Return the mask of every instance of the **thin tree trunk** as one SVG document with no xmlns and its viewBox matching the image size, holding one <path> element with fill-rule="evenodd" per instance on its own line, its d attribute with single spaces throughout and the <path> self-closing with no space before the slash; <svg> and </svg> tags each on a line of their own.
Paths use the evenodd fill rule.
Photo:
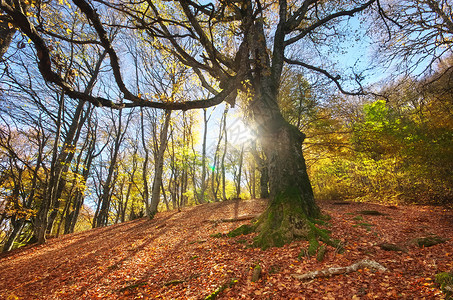
<svg viewBox="0 0 453 300">
<path fill-rule="evenodd" d="M 150 208 L 148 178 L 149 153 L 149 151 L 145 137 L 144 114 L 144 110 L 142 107 L 140 110 L 141 132 L 141 137 L 142 145 L 144 152 L 144 159 L 142 169 L 143 192 L 143 199 L 145 204 L 145 208 L 146 214 L 148 217 L 150 214 Z"/>
<path fill-rule="evenodd" d="M 251 189 L 250 194 L 251 192 L 251 198 L 254 199 L 256 198 L 256 165 L 254 160 L 253 160 L 250 162 L 251 166 L 251 181 L 250 186 L 251 184 Z"/>
<path fill-rule="evenodd" d="M 199 204 L 203 204 L 206 199 L 202 196 L 201 192 L 198 188 L 197 183 L 197 156 L 196 151 L 194 145 L 194 141 L 192 133 L 190 133 L 190 136 L 192 136 L 191 141 L 192 156 L 192 160 L 190 165 L 191 177 L 193 187 L 195 198 L 196 203 Z"/>
<path fill-rule="evenodd" d="M 100 155 L 101 152 L 97 153 L 97 155 L 94 154 L 96 143 L 96 137 L 97 123 L 95 123 L 94 126 L 88 126 L 89 130 L 89 134 L 90 132 L 92 137 L 91 137 L 87 151 L 84 161 L 84 168 L 82 174 L 83 179 L 86 184 L 86 182 L 90 173 L 91 168 L 93 160 L 96 156 Z M 84 201 L 84 196 L 82 191 L 78 190 L 74 206 L 74 210 L 71 219 L 69 228 L 67 233 L 71 233 L 74 232 L 78 217 Z"/>
<path fill-rule="evenodd" d="M 170 209 L 169 205 L 169 201 L 168 201 L 166 192 L 163 182 L 161 184 L 161 189 L 163 197 L 164 202 L 166 206 L 167 211 L 171 210 Z"/>
<path fill-rule="evenodd" d="M 229 107 L 226 104 L 223 116 L 223 129 L 224 143 L 224 147 L 221 161 L 222 181 L 222 192 L 223 200 L 227 200 L 226 191 L 226 171 L 225 162 L 226 154 L 228 150 L 228 139 L 227 126 L 226 128 L 227 123 L 226 118 L 227 120 L 227 115 Z"/>
<path fill-rule="evenodd" d="M 115 133 L 114 147 L 111 154 L 110 163 L 106 180 L 103 185 L 103 189 L 99 205 L 98 206 L 98 213 L 93 223 L 94 227 L 99 227 L 106 226 L 108 223 L 109 210 L 111 202 L 112 190 L 113 184 L 116 180 L 117 176 L 117 164 L 120 147 L 125 136 L 126 130 L 132 118 L 132 113 L 130 113 L 123 128 L 122 119 L 122 110 L 119 111 L 118 126 Z"/>
<path fill-rule="evenodd" d="M 13 229 L 9 235 L 8 238 L 3 247 L 3 252 L 6 252 L 11 250 L 14 244 L 14 243 L 21 232 L 25 223 L 23 219 L 16 220 L 14 216 L 11 220 L 11 224 L 13 228 Z"/>
<path fill-rule="evenodd" d="M 220 173 L 219 164 L 219 156 L 220 146 L 223 138 L 226 133 L 226 116 L 228 111 L 228 107 L 226 105 L 224 112 L 220 125 L 219 132 L 218 142 L 215 149 L 214 156 L 213 165 L 211 171 L 212 171 L 211 178 L 211 188 L 214 199 L 214 201 L 218 202 L 218 192 L 220 188 L 220 175 L 223 174 L 223 170 L 224 164 L 222 165 L 222 173 Z M 222 158 L 224 163 L 224 158 L 226 151 L 224 151 Z M 225 150 L 227 146 L 225 142 Z M 222 180 L 225 180 L 223 175 Z"/>
<path fill-rule="evenodd" d="M 181 165 L 182 166 L 181 187 L 181 192 L 180 196 L 181 202 L 181 207 L 187 206 L 187 202 L 188 198 L 186 195 L 187 185 L 188 181 L 187 162 L 187 158 L 184 150 Z M 183 137 L 182 144 L 183 148 L 187 147 L 186 142 L 187 144 L 187 124 L 186 119 L 185 112 L 183 112 Z"/>
<path fill-rule="evenodd" d="M 208 126 L 208 122 L 210 118 L 207 118 L 207 108 L 203 109 L 204 130 L 203 134 L 202 151 L 202 169 L 201 182 L 200 195 L 199 200 L 200 198 L 200 203 L 205 203 L 206 201 L 205 196 L 206 198 L 205 192 L 206 194 L 206 149 L 207 145 L 206 145 Z"/>
<path fill-rule="evenodd" d="M 236 198 L 240 198 L 241 186 L 241 181 L 242 169 L 243 161 L 244 145 L 242 145 L 239 159 L 238 172 L 237 176 L 236 189 Z"/>
<path fill-rule="evenodd" d="M 167 139 L 168 129 L 170 124 L 171 114 L 171 110 L 165 110 L 165 118 L 164 125 L 161 132 L 160 139 L 159 147 L 155 163 L 155 171 L 152 189 L 152 194 L 150 208 L 150 213 L 149 217 L 152 219 L 157 212 L 158 206 L 160 199 L 160 186 L 161 188 L 163 170 L 164 156 L 167 144 Z"/>
<path fill-rule="evenodd" d="M 64 163 L 64 160 L 58 160 L 58 146 L 60 142 L 61 127 L 62 117 L 64 106 L 64 94 L 62 93 L 58 96 L 60 99 L 59 104 L 59 108 L 57 116 L 56 129 L 57 129 L 53 146 L 52 152 L 52 156 L 49 180 L 47 184 L 46 192 L 40 207 L 37 214 L 35 222 L 35 235 L 36 235 L 38 244 L 43 244 L 46 240 L 46 232 L 48 225 L 48 213 L 51 206 L 54 201 L 61 171 L 63 166 L 59 162 Z"/>
<path fill-rule="evenodd" d="M 62 119 L 64 111 L 64 93 L 60 94 L 59 108 L 56 125 L 57 131 L 53 148 L 53 153 L 48 184 L 45 195 L 37 214 L 35 221 L 35 234 L 37 238 L 38 244 L 43 244 L 46 240 L 46 231 L 52 228 L 53 222 L 56 216 L 56 210 L 59 206 L 59 198 L 63 190 L 65 181 L 61 177 L 63 173 L 68 167 L 74 155 L 74 149 L 80 134 L 81 126 L 87 118 L 82 118 L 83 108 L 86 101 L 79 101 L 70 126 L 61 150 L 58 154 L 58 145 L 60 141 Z M 85 89 L 85 93 L 91 93 L 98 76 L 102 63 L 106 55 L 105 51 L 100 57 L 95 66 L 91 77 Z M 54 207 L 54 213 L 49 223 L 49 211 L 50 207 Z"/>
<path fill-rule="evenodd" d="M 13 246 L 16 239 L 22 230 L 24 223 L 24 219 L 16 219 L 16 215 L 11 218 L 11 224 L 13 228 L 4 246 L 2 251 L 5 252 L 10 251 Z M 13 203 L 13 208 L 18 209 L 20 208 L 19 201 L 20 191 L 22 182 L 22 178 L 23 170 L 18 168 L 18 174 L 16 179 L 12 171 L 11 173 L 13 178 L 13 182 L 14 186 L 10 198 Z"/>
</svg>

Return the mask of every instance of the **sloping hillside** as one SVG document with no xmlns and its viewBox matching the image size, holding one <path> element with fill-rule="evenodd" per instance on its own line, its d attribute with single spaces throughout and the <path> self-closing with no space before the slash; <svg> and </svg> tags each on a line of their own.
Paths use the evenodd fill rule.
<svg viewBox="0 0 453 300">
<path fill-rule="evenodd" d="M 437 207 L 388 207 L 370 204 L 348 203 L 320 203 L 323 211 L 333 217 L 326 226 L 333 232 L 332 236 L 345 242 L 345 251 L 341 254 L 329 245 L 324 259 L 321 263 L 314 257 L 298 257 L 301 250 L 307 248 L 308 243 L 304 241 L 295 242 L 282 248 L 272 248 L 265 251 L 248 247 L 253 235 L 228 238 L 222 235 L 239 226 L 248 222 L 251 217 L 263 211 L 266 205 L 264 200 L 230 201 L 203 205 L 172 212 L 161 212 L 152 220 L 143 219 L 54 239 L 44 246 L 32 246 L 0 256 L 0 299 L 138 299 L 142 298 L 183 299 L 203 299 L 217 291 L 219 299 L 397 299 L 441 299 L 439 288 L 433 282 L 436 273 L 453 270 L 453 212 Z M 335 266 L 347 266 L 365 258 L 371 259 L 386 267 L 387 271 L 379 272 L 365 268 L 349 273 L 303 281 L 296 279 L 293 275 Z M 444 243 L 428 247 L 418 247 L 415 238 L 433 235 L 450 239 Z M 395 244 L 401 251 L 383 250 L 385 244 Z M 258 275 L 257 264 L 261 269 L 259 279 L 252 283 L 252 274 Z"/>
</svg>

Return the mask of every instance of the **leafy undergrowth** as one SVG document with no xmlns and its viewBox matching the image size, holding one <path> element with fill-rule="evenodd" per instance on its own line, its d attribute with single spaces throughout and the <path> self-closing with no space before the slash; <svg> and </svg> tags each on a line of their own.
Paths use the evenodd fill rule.
<svg viewBox="0 0 453 300">
<path fill-rule="evenodd" d="M 246 201 L 231 201 L 204 205 L 185 209 L 180 212 L 161 212 L 152 220 L 143 219 L 52 239 L 44 246 L 31 246 L 0 256 L 0 299 L 138 299 L 142 298 L 183 299 L 246 299 L 443 299 L 442 294 L 434 282 L 436 273 L 453 270 L 453 212 L 439 207 L 417 206 L 387 207 L 373 204 L 353 203 L 338 205 L 332 202 L 319 203 L 324 213 L 332 217 L 324 227 L 332 231 L 332 237 L 344 242 L 345 251 L 341 254 L 328 245 L 324 260 L 320 262 L 315 256 L 298 258 L 300 251 L 308 247 L 308 241 L 297 241 L 280 248 L 271 248 L 265 251 L 248 247 L 255 234 L 230 238 L 224 234 L 241 225 L 250 222 L 246 216 L 257 214 L 264 210 L 266 203 L 263 199 Z M 373 260 L 388 268 L 384 273 L 362 268 L 354 272 L 306 281 L 298 280 L 291 275 L 338 266 L 347 266 L 366 258 Z M 443 243 L 428 247 L 419 247 L 414 239 L 432 235 L 450 239 Z M 380 244 L 396 244 L 401 251 L 387 251 L 380 248 Z M 252 275 L 258 265 L 261 271 L 258 280 L 252 283 Z M 360 214 L 364 211 L 378 211 L 383 214 L 370 215 Z M 235 218 L 241 221 L 232 222 Z"/>
</svg>

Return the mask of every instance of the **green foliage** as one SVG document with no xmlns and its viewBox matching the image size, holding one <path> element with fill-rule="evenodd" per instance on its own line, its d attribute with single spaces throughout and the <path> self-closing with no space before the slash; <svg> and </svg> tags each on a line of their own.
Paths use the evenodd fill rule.
<svg viewBox="0 0 453 300">
<path fill-rule="evenodd" d="M 307 251 L 308 256 L 314 256 L 316 253 L 319 247 L 319 243 L 316 237 L 313 236 L 309 241 L 309 245 Z"/>
<path fill-rule="evenodd" d="M 353 219 L 353 220 L 358 221 L 362 221 L 365 219 L 363 217 L 359 215 L 360 216 L 355 216 Z"/>
<path fill-rule="evenodd" d="M 317 255 L 317 260 L 321 262 L 322 260 L 323 262 L 326 253 L 327 247 L 324 245 L 322 245 L 319 249 Z"/>
<path fill-rule="evenodd" d="M 445 292 L 445 299 L 449 300 L 453 299 L 453 273 L 449 272 L 442 272 L 437 274 L 436 273 L 435 280 L 437 284 L 439 284 L 441 289 L 444 294 Z"/>
<path fill-rule="evenodd" d="M 251 233 L 255 230 L 255 226 L 251 225 L 244 224 L 228 233 L 228 237 L 235 237 L 241 235 L 246 235 Z"/>
<path fill-rule="evenodd" d="M 223 236 L 225 235 L 221 233 L 217 233 L 215 234 L 211 234 L 210 237 L 219 238 L 225 237 Z"/>
<path fill-rule="evenodd" d="M 438 236 L 430 236 L 426 237 L 422 237 L 414 239 L 414 242 L 420 247 L 430 247 L 438 244 L 443 243 L 447 241 L 447 239 L 442 238 Z"/>
<path fill-rule="evenodd" d="M 366 215 L 377 216 L 386 215 L 378 211 L 374 210 L 364 210 L 356 212 L 362 215 Z"/>
<path fill-rule="evenodd" d="M 261 273 L 262 269 L 260 265 L 258 264 L 256 264 L 253 270 L 251 281 L 252 282 L 257 282 L 259 280 Z"/>
<path fill-rule="evenodd" d="M 226 289 L 231 287 L 239 281 L 235 278 L 232 278 L 230 281 L 222 285 L 218 288 L 212 293 L 205 298 L 205 300 L 211 300 L 216 299 L 218 295 Z"/>
<path fill-rule="evenodd" d="M 324 137 L 313 130 L 313 137 L 307 141 L 318 146 L 307 152 L 307 159 L 316 158 L 316 163 L 311 165 L 310 172 L 315 193 L 318 198 L 333 199 L 380 200 L 392 205 L 402 201 L 447 203 L 453 196 L 453 179 L 451 172 L 453 165 L 453 121 L 451 96 L 447 93 L 440 94 L 440 89 L 432 87 L 440 85 L 452 86 L 450 82 L 442 81 L 432 83 L 430 89 L 416 82 L 403 81 L 398 88 L 389 88 L 385 91 L 390 95 L 387 101 L 377 100 L 363 104 L 347 103 L 343 100 L 337 98 L 330 108 L 341 110 L 336 114 L 331 114 L 327 117 L 332 120 L 334 134 Z M 348 147 L 336 148 L 332 136 L 344 143 Z M 321 158 L 318 153 L 326 153 Z M 342 115 L 343 120 L 337 118 Z"/>
</svg>

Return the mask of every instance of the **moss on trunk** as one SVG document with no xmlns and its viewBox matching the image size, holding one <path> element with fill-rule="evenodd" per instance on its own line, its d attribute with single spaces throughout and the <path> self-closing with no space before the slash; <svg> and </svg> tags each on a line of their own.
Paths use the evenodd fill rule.
<svg viewBox="0 0 453 300">
<path fill-rule="evenodd" d="M 338 246 L 338 242 L 332 241 L 329 236 L 329 232 L 315 226 L 317 222 L 316 218 L 310 218 L 306 216 L 300 195 L 296 189 L 289 189 L 286 193 L 282 194 L 273 201 L 259 219 L 255 225 L 255 229 L 259 234 L 254 240 L 254 246 L 266 249 L 273 246 L 281 247 L 285 244 L 297 239 L 312 240 L 321 240 L 329 245 Z M 320 213 L 316 217 L 321 218 Z"/>
</svg>

